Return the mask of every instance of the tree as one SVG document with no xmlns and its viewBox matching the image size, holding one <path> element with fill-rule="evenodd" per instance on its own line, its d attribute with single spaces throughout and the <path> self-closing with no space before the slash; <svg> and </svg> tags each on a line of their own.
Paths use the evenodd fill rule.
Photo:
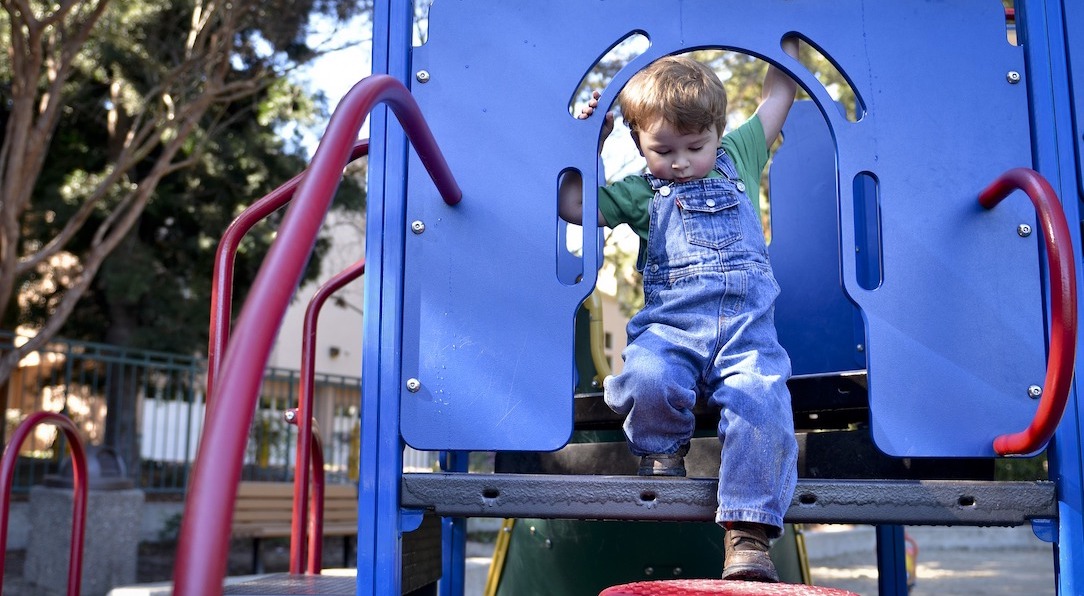
<svg viewBox="0 0 1084 596">
<path fill-rule="evenodd" d="M 0 358 L 0 385 L 6 380 L 19 360 L 54 337 L 72 315 L 80 299 L 90 291 L 108 256 L 125 242 L 139 242 L 139 235 L 131 235 L 160 188 L 183 184 L 185 174 L 204 161 L 212 145 L 222 144 L 222 135 L 247 119 L 254 121 L 279 81 L 292 69 L 317 55 L 304 41 L 313 13 L 343 20 L 367 8 L 366 3 L 346 0 L 250 0 L 214 1 L 61 0 L 54 3 L 35 0 L 0 0 L 3 39 L 9 49 L 0 71 L 11 82 L 1 90 L 4 133 L 0 156 L 0 320 L 6 327 L 32 320 L 31 302 L 44 306 L 35 337 Z M 60 136 L 69 148 L 85 142 L 85 155 L 68 152 L 66 165 L 50 152 Z M 78 131 L 81 141 L 59 125 L 67 118 L 94 127 Z M 24 296 L 34 279 L 45 280 L 39 296 Z M 39 209 L 35 203 L 51 192 L 53 209 Z"/>
</svg>

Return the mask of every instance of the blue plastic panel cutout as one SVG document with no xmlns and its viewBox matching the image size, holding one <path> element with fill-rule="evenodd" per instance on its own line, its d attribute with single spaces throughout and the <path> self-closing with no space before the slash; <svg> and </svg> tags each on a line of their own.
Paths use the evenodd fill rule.
<svg viewBox="0 0 1084 596">
<path fill-rule="evenodd" d="M 559 279 L 556 188 L 559 172 L 572 167 L 589 180 L 597 176 L 596 148 L 601 119 L 575 120 L 567 107 L 581 77 L 612 44 L 637 31 L 649 38 L 652 46 L 617 74 L 601 99 L 607 106 L 632 74 L 659 56 L 701 47 L 733 48 L 782 65 L 810 93 L 831 133 L 838 218 L 829 224 L 818 214 L 813 232 L 838 244 L 837 280 L 861 314 L 865 331 L 826 329 L 818 311 L 803 311 L 802 284 L 787 286 L 779 318 L 833 344 L 864 335 L 874 438 L 882 449 L 893 455 L 991 456 L 993 437 L 1025 428 L 1036 407 L 1026 388 L 1044 382 L 1045 351 L 1038 235 L 1018 236 L 1017 225 L 1036 222 L 1027 198 L 1011 198 L 990 212 L 977 205 L 976 194 L 1005 169 L 1031 165 L 1026 85 L 1007 82 L 1008 71 L 1024 73 L 1022 49 L 1007 44 L 1002 4 L 994 0 L 947 1 L 765 0 L 720 4 L 711 0 L 567 1 L 513 3 L 501 0 L 439 1 L 431 7 L 428 43 L 412 52 L 412 72 L 426 71 L 426 82 L 409 81 L 465 193 L 461 205 L 445 207 L 414 155 L 402 167 L 408 177 L 406 229 L 417 220 L 425 231 L 405 234 L 402 319 L 401 427 L 404 440 L 419 449 L 544 450 L 560 448 L 571 434 L 574 312 L 595 283 L 594 267 L 586 267 L 578 284 Z M 780 50 L 780 39 L 794 31 L 813 44 L 847 76 L 866 109 L 857 122 L 846 121 L 816 78 Z M 856 206 L 855 179 L 876 181 L 876 229 L 856 234 Z M 862 287 L 851 252 L 873 231 L 878 239 L 877 285 Z M 777 220 L 803 221 L 802 185 L 793 184 L 797 196 L 774 198 Z M 801 351 L 817 349 L 815 340 L 805 339 L 793 357 L 809 369 L 838 367 Z M 596 263 L 597 245 L 586 243 L 584 262 Z M 595 213 L 595 196 L 585 194 L 586 212 Z"/>
<path fill-rule="evenodd" d="M 793 107 L 783 127 L 784 141 L 770 163 L 771 219 L 772 241 L 768 249 L 781 293 L 776 302 L 776 325 L 781 343 L 791 356 L 793 375 L 821 375 L 865 369 L 863 324 L 858 310 L 847 296 L 840 282 L 840 248 L 838 228 L 835 145 L 826 122 L 814 103 L 800 100 Z"/>
</svg>

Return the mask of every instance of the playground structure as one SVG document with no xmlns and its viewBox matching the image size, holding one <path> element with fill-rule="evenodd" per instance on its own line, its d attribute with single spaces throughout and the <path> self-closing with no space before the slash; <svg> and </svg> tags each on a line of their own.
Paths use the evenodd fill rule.
<svg viewBox="0 0 1084 596">
<path fill-rule="evenodd" d="M 601 105 L 610 105 L 630 75 L 660 56 L 701 47 L 739 51 L 773 63 L 795 79 L 813 101 L 795 106 L 771 168 L 772 259 L 782 291 L 776 310 L 780 337 L 795 363 L 792 387 L 800 428 L 812 431 L 835 410 L 860 411 L 873 443 L 891 462 L 914 461 L 913 474 L 875 477 L 839 467 L 837 476 L 802 477 L 786 521 L 877 524 L 881 593 L 905 593 L 903 525 L 1030 525 L 1054 546 L 1059 594 L 1080 593 L 1084 539 L 1084 451 L 1075 367 L 1081 245 L 1079 205 L 1083 197 L 1084 5 L 1052 0 L 1018 1 L 1014 9 L 1018 46 L 1008 43 L 1003 5 L 993 0 L 926 2 L 768 0 L 720 5 L 709 0 L 664 0 L 433 3 L 426 44 L 411 47 L 413 7 L 407 0 L 388 0 L 375 5 L 373 72 L 343 99 L 307 172 L 292 183 L 293 202 L 232 332 L 226 306 L 215 302 L 212 335 L 208 415 L 188 496 L 175 571 L 176 595 L 221 593 L 229 530 L 244 445 L 264 364 L 345 163 L 360 152 L 356 134 L 370 114 L 366 273 L 357 578 L 349 580 L 358 594 L 401 593 L 404 536 L 419 527 L 425 514 L 444 518 L 442 594 L 462 593 L 464 517 L 693 521 L 713 520 L 716 478 L 665 480 L 619 475 L 467 473 L 466 451 L 549 452 L 566 447 L 587 397 L 576 398 L 574 317 L 596 283 L 599 244 L 585 241 L 581 256 L 567 252 L 557 214 L 557 178 L 567 170 L 595 180 L 600 120 L 575 120 L 572 104 L 583 77 L 607 51 L 634 33 L 651 41 L 602 91 Z M 343 582 L 318 576 L 318 552 L 302 576 L 310 449 L 307 406 L 300 403 L 292 576 L 299 591 Z M 848 120 L 814 74 L 782 52 L 779 40 L 794 34 L 834 63 L 856 94 L 856 116 Z M 1032 456 L 1047 449 L 1049 481 L 996 483 L 982 472 L 995 456 Z M 444 474 L 402 474 L 402 445 L 447 453 Z M 597 200 L 584 195 L 586 229 L 592 229 Z"/>
<path fill-rule="evenodd" d="M 1079 412 L 1071 374 L 1075 360 L 1079 229 L 1078 200 L 1081 182 L 1080 139 L 1074 128 L 1079 78 L 1081 8 L 1035 1 L 1014 6 L 1019 45 L 1010 45 L 1000 2 L 878 3 L 855 0 L 831 4 L 781 1 L 729 5 L 724 27 L 710 2 L 547 3 L 534 7 L 495 2 L 433 5 L 426 45 L 410 47 L 411 3 L 381 2 L 374 17 L 374 75 L 352 90 L 336 113 L 239 320 L 216 381 L 202 449 L 219 455 L 215 464 L 199 464 L 191 490 L 175 580 L 178 594 L 206 593 L 220 586 L 222 541 L 211 529 L 226 523 L 235 479 L 225 409 L 240 429 L 249 391 L 241 378 L 257 374 L 272 333 L 263 322 L 280 313 L 301 267 L 356 132 L 370 110 L 381 102 L 392 109 L 373 111 L 368 213 L 357 593 L 394 593 L 400 589 L 401 536 L 419 525 L 424 511 L 446 517 L 443 590 L 461 589 L 462 516 L 688 520 L 711 519 L 714 479 L 667 482 L 620 476 L 476 475 L 452 464 L 447 474 L 401 475 L 401 445 L 448 452 L 453 463 L 466 451 L 549 451 L 563 447 L 574 429 L 573 315 L 594 286 L 598 247 L 586 241 L 580 259 L 563 251 L 556 214 L 556 177 L 570 168 L 593 180 L 599 123 L 575 120 L 570 105 L 579 83 L 601 55 L 634 32 L 648 37 L 651 46 L 617 73 L 601 97 L 607 106 L 631 74 L 660 55 L 704 46 L 747 52 L 777 65 L 797 80 L 817 109 L 796 109 L 772 169 L 772 256 L 782 288 L 777 321 L 799 380 L 864 375 L 871 435 L 878 448 L 893 458 L 981 458 L 1038 453 L 1058 427 L 1048 452 L 1051 482 L 1012 483 L 953 479 L 801 480 L 787 521 L 863 522 L 882 526 L 882 592 L 899 587 L 892 575 L 903 555 L 901 524 L 1031 525 L 1057 547 L 1060 592 L 1076 593 L 1073 555 L 1081 543 Z M 794 33 L 832 61 L 854 89 L 858 106 L 855 122 L 841 114 L 819 80 L 779 49 L 779 39 Z M 808 171 L 815 156 L 827 158 L 829 173 Z M 595 197 L 585 194 L 585 221 L 592 221 Z M 1021 186 L 1033 204 L 1016 197 L 997 203 Z M 796 391 L 796 409 L 817 396 Z M 535 271 L 511 280 L 499 271 Z"/>
</svg>

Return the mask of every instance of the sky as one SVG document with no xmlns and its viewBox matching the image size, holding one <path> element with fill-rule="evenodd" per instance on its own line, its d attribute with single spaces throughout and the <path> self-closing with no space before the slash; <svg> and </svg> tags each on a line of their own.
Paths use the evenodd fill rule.
<svg viewBox="0 0 1084 596">
<path fill-rule="evenodd" d="M 314 91 L 322 91 L 328 99 L 328 115 L 332 114 L 340 101 L 353 86 L 371 73 L 371 26 L 367 19 L 355 19 L 355 21 L 334 34 L 332 44 L 339 45 L 350 43 L 357 39 L 364 41 L 343 49 L 327 53 L 319 58 L 310 66 L 298 72 L 296 79 Z M 312 131 L 303 131 L 304 142 L 310 156 L 314 152 L 320 137 L 327 125 L 327 121 L 321 121 Z M 317 44 L 329 35 L 330 27 L 318 27 L 317 31 L 310 39 L 310 43 Z M 362 138 L 368 136 L 368 124 L 367 121 L 358 137 Z"/>
</svg>

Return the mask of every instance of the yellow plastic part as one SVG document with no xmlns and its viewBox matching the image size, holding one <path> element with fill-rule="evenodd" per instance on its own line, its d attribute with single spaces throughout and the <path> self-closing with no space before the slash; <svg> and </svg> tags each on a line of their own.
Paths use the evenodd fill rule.
<svg viewBox="0 0 1084 596">
<path fill-rule="evenodd" d="M 493 556 L 491 562 L 484 591 L 484 596 L 496 596 L 500 581 L 507 553 L 511 540 L 511 536 L 515 521 L 515 519 L 505 519 L 496 539 Z"/>
<path fill-rule="evenodd" d="M 591 357 L 596 371 L 596 379 L 601 387 L 603 380 L 612 373 L 606 358 L 604 346 L 604 334 L 601 295 L 596 288 L 587 299 L 584 304 L 590 316 L 589 323 L 589 340 Z"/>
</svg>

